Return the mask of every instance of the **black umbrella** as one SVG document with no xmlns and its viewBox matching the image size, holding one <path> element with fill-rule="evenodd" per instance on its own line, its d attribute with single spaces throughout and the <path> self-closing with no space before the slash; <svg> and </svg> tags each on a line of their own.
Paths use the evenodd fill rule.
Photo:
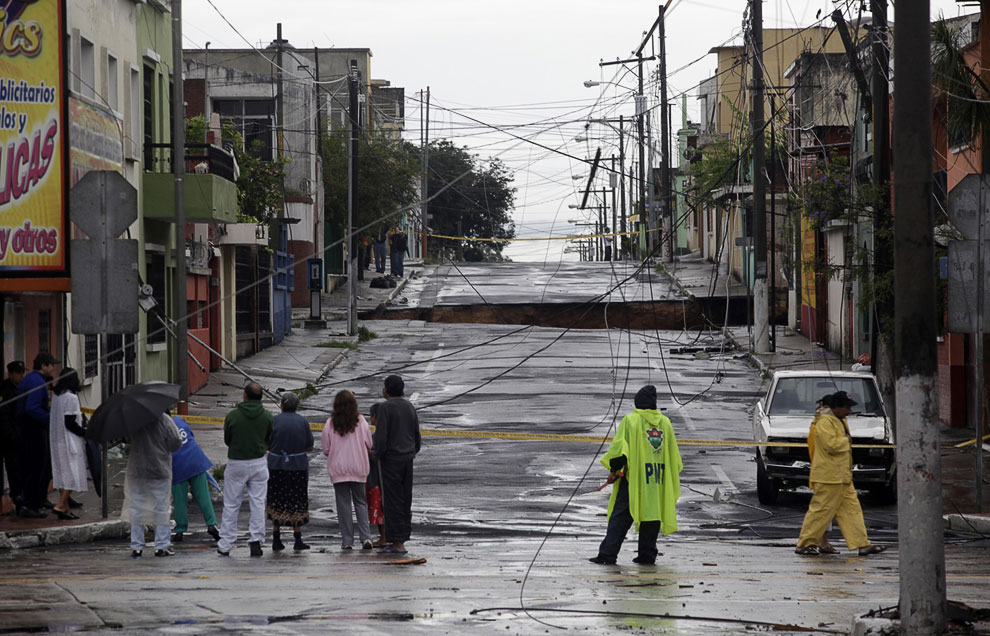
<svg viewBox="0 0 990 636">
<path fill-rule="evenodd" d="M 138 431 L 157 421 L 168 408 L 178 401 L 180 389 L 179 385 L 158 381 L 148 381 L 126 387 L 112 396 L 95 411 L 87 429 L 87 438 L 105 442 L 128 438 Z"/>
</svg>

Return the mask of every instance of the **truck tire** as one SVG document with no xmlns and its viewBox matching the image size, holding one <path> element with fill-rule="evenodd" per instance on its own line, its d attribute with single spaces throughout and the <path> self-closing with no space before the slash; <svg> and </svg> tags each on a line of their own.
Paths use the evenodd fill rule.
<svg viewBox="0 0 990 636">
<path fill-rule="evenodd" d="M 757 471 L 757 492 L 759 503 L 766 505 L 772 505 L 776 503 L 779 495 L 780 489 L 778 484 L 768 476 L 761 454 L 757 451 L 756 455 Z"/>
</svg>

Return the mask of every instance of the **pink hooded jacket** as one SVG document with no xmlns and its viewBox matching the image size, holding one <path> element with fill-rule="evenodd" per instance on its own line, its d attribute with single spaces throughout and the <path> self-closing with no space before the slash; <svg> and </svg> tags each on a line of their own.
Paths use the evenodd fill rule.
<svg viewBox="0 0 990 636">
<path fill-rule="evenodd" d="M 369 472 L 369 457 L 368 452 L 372 447 L 372 439 L 369 425 L 360 413 L 356 428 L 350 433 L 341 437 L 332 426 L 332 417 L 328 419 L 323 429 L 321 439 L 323 452 L 327 459 L 327 469 L 333 483 L 346 482 L 365 482 Z"/>
</svg>

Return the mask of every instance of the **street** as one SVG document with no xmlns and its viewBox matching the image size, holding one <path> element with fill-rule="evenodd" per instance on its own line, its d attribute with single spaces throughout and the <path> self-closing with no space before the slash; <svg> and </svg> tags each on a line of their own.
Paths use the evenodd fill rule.
<svg viewBox="0 0 990 636">
<path fill-rule="evenodd" d="M 312 421 L 324 418 L 338 389 L 353 390 L 363 413 L 380 397 L 382 378 L 389 372 L 401 373 L 424 430 L 423 449 L 416 460 L 410 557 L 426 559 L 419 565 L 392 564 L 388 555 L 341 550 L 332 489 L 319 446 L 310 454 L 310 524 L 303 529 L 312 551 L 274 554 L 266 544 L 264 558 L 250 559 L 243 534 L 229 559 L 217 556 L 194 505 L 190 511 L 191 531 L 173 558 L 131 559 L 124 540 L 0 551 L 0 632 L 57 631 L 191 634 L 226 633 L 313 634 L 332 632 L 367 634 L 555 633 L 555 627 L 593 633 L 731 634 L 751 631 L 847 633 L 855 615 L 898 604 L 897 509 L 861 496 L 871 540 L 892 546 L 888 552 L 866 558 L 849 554 L 803 558 L 792 552 L 811 492 L 784 493 L 777 506 L 761 506 L 756 499 L 754 452 L 752 446 L 713 445 L 711 441 L 752 439 L 751 412 L 764 380 L 717 331 L 622 331 L 378 319 L 360 323 L 379 335 L 350 352 L 332 368 L 300 411 Z M 605 531 L 608 489 L 598 491 L 607 473 L 598 462 L 620 418 L 632 409 L 632 397 L 643 384 L 656 384 L 662 408 L 675 426 L 684 463 L 677 533 L 660 539 L 657 566 L 634 565 L 635 539 L 631 533 L 615 567 L 589 564 Z M 985 537 L 945 533 L 948 598 L 976 606 L 984 606 L 990 577 L 990 544 Z M 419 305 L 424 288 L 440 289 L 431 302 L 473 302 L 456 288 L 466 279 L 430 277 L 438 270 L 429 267 L 403 291 L 408 305 Z M 215 463 L 225 461 L 219 426 L 193 425 L 197 438 Z M 528 275 L 507 294 L 512 302 L 538 301 L 545 279 Z M 609 289 L 610 272 L 585 265 L 584 285 L 599 292 Z M 673 354 L 670 348 L 707 346 L 716 351 Z M 576 303 L 589 296 L 579 284 L 568 297 Z M 469 279 L 487 297 L 482 275 Z M 836 547 L 845 547 L 837 528 L 830 534 Z M 287 377 L 281 386 L 295 389 L 299 382 Z M 241 533 L 246 527 L 247 505 L 241 510 Z M 236 401 L 240 389 L 231 386 L 228 399 Z"/>
</svg>

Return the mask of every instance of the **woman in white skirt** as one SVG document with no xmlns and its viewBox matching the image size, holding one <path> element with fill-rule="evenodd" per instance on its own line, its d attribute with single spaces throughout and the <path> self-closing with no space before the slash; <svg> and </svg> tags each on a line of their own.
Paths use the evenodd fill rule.
<svg viewBox="0 0 990 636">
<path fill-rule="evenodd" d="M 53 509 L 59 520 L 78 520 L 78 516 L 70 511 L 69 499 L 72 492 L 84 492 L 88 489 L 86 473 L 87 467 L 84 417 L 81 411 L 78 395 L 80 384 L 77 372 L 70 368 L 65 368 L 58 378 L 51 404 L 50 417 L 50 445 L 52 465 L 53 486 L 60 490 L 60 497 Z"/>
</svg>

